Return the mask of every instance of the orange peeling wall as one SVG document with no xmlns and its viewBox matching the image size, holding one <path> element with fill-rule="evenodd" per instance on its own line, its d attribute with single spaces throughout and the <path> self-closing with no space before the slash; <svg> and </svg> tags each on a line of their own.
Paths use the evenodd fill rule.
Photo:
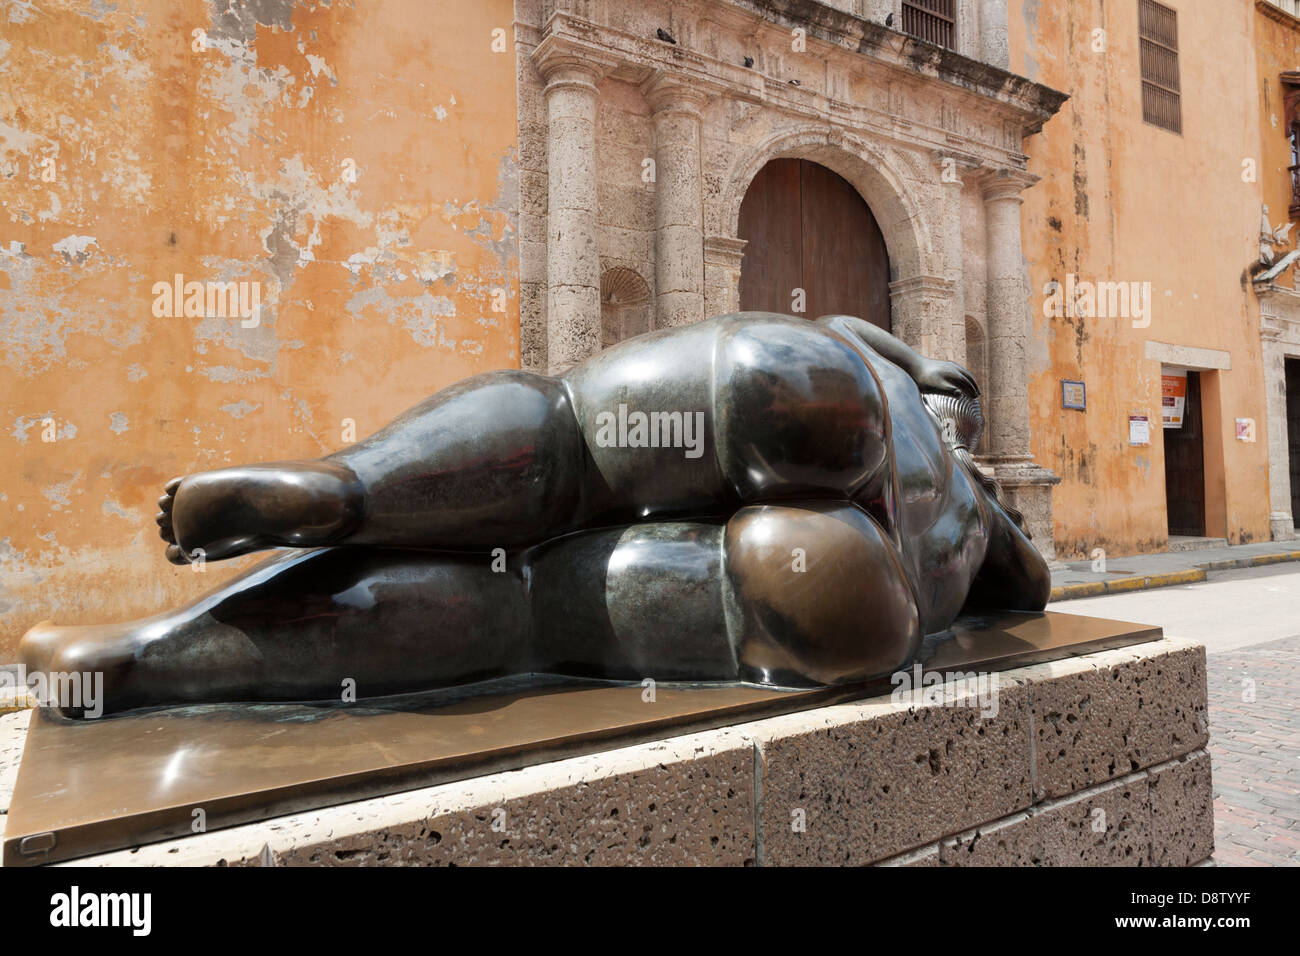
<svg viewBox="0 0 1300 956">
<path fill-rule="evenodd" d="M 1208 15 L 1200 2 L 1178 1 L 1183 133 L 1179 136 L 1142 121 L 1137 1 L 1055 3 L 1015 0 L 1009 16 L 1013 71 L 1071 94 L 1059 114 L 1026 142 L 1030 170 L 1044 178 L 1026 193 L 1022 214 L 1023 244 L 1029 267 L 1034 328 L 1029 356 L 1033 451 L 1037 460 L 1063 478 L 1053 493 L 1057 555 L 1084 558 L 1100 546 L 1111 556 L 1163 549 L 1167 544 L 1163 451 L 1160 432 L 1160 363 L 1145 358 L 1146 340 L 1231 352 L 1232 370 L 1202 377 L 1207 427 L 1205 443 L 1209 535 L 1240 543 L 1269 539 L 1266 424 L 1258 317 L 1245 273 L 1258 255 L 1260 185 L 1243 179 L 1243 160 L 1259 157 L 1260 139 L 1250 4 Z M 1131 318 L 1051 318 L 1044 316 L 1044 287 L 1071 274 L 1090 281 L 1151 282 L 1150 327 L 1134 328 Z M 1086 381 L 1087 412 L 1061 409 L 1061 379 Z M 1147 414 L 1153 426 L 1150 447 L 1128 445 L 1129 415 Z M 1251 445 L 1235 439 L 1235 418 L 1254 418 L 1259 439 Z M 1097 30 L 1104 31 L 1102 52 L 1093 50 Z"/>
<path fill-rule="evenodd" d="M 6 451 L 0 464 L 0 661 L 11 660 L 20 634 L 41 618 L 70 623 L 130 618 L 188 599 L 246 565 L 211 564 L 201 573 L 167 564 L 153 518 L 162 485 L 173 475 L 248 461 L 318 456 L 342 447 L 348 419 L 362 438 L 423 397 L 463 376 L 518 364 L 516 112 L 512 3 L 507 0 L 320 2 L 214 0 L 8 3 L 0 29 L 0 441 Z M 154 286 L 183 280 L 258 283 L 260 316 L 167 316 Z"/>
</svg>

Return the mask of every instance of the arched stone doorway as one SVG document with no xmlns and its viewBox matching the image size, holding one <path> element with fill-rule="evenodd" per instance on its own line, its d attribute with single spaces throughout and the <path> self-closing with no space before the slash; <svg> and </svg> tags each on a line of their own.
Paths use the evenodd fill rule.
<svg viewBox="0 0 1300 956">
<path fill-rule="evenodd" d="M 870 208 L 852 184 L 827 167 L 803 158 L 781 158 L 768 161 L 751 180 L 739 209 L 738 237 L 746 242 L 741 268 L 739 297 L 741 309 L 787 313 L 798 312 L 811 318 L 832 313 L 853 314 L 891 331 L 889 259 L 884 236 Z"/>
</svg>

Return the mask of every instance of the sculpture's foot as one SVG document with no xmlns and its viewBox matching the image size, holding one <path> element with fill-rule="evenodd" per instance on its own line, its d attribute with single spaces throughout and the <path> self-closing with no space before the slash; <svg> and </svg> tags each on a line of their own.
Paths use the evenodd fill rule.
<svg viewBox="0 0 1300 956">
<path fill-rule="evenodd" d="M 328 462 L 284 462 L 224 469 L 171 479 L 159 501 L 157 520 L 163 540 L 167 542 L 166 558 L 176 564 L 223 559 L 271 547 L 311 548 L 338 543 L 360 523 L 365 495 L 357 475 L 344 466 Z"/>
<path fill-rule="evenodd" d="M 136 645 L 130 630 L 120 625 L 92 626 L 60 626 L 46 620 L 29 629 L 19 644 L 19 658 L 25 667 L 30 687 L 39 680 L 37 694 L 41 705 L 56 707 L 67 717 L 97 717 L 106 712 L 132 706 L 130 673 L 134 662 Z"/>
</svg>

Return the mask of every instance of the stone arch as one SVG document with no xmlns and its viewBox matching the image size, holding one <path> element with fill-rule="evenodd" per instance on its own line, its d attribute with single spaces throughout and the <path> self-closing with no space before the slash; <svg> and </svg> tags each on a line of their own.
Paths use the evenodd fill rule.
<svg viewBox="0 0 1300 956">
<path fill-rule="evenodd" d="M 653 305 L 648 282 L 635 270 L 624 265 L 607 266 L 602 272 L 600 280 L 601 324 L 602 349 L 631 337 L 650 331 L 652 324 Z"/>
<path fill-rule="evenodd" d="M 827 167 L 852 184 L 866 202 L 882 231 L 889 257 L 892 282 L 941 273 L 919 203 L 907 183 L 905 164 L 901 159 L 855 135 L 821 126 L 782 131 L 770 136 L 746 152 L 734 165 L 721 199 L 720 226 L 725 237 L 738 236 L 740 206 L 753 179 L 770 160 L 781 158 L 803 158 Z"/>
</svg>

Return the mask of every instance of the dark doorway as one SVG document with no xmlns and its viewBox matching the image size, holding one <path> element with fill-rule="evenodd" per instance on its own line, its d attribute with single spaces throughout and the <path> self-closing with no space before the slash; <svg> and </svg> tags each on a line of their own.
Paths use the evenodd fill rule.
<svg viewBox="0 0 1300 956">
<path fill-rule="evenodd" d="M 1200 381 L 1198 371 L 1188 371 L 1183 421 L 1181 428 L 1163 428 L 1168 528 L 1169 535 L 1203 537 L 1205 533 L 1205 495 L 1203 434 Z"/>
<path fill-rule="evenodd" d="M 865 201 L 851 184 L 824 166 L 802 159 L 777 159 L 766 164 L 753 179 L 742 202 L 739 220 L 739 238 L 747 240 L 740 278 L 740 309 L 792 313 L 796 288 L 804 290 L 804 316 L 811 318 L 836 313 L 858 316 L 890 330 L 889 263 L 882 232 Z"/>
<path fill-rule="evenodd" d="M 1291 499 L 1293 520 L 1300 521 L 1300 360 L 1288 358 L 1285 362 L 1286 394 L 1286 411 Z"/>
</svg>

